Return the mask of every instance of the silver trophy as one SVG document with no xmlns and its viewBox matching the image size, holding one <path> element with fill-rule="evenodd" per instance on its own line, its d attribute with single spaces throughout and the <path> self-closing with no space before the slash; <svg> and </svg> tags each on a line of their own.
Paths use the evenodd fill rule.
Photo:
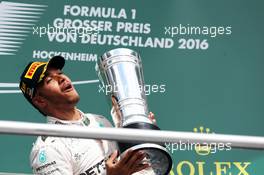
<svg viewBox="0 0 264 175">
<path fill-rule="evenodd" d="M 148 109 L 144 87 L 143 71 L 140 57 L 138 53 L 132 50 L 124 48 L 118 48 L 105 53 L 99 60 L 96 67 L 98 75 L 107 95 L 111 100 L 113 108 L 112 109 L 112 116 L 116 127 L 128 128 L 147 129 L 160 130 L 148 117 L 149 112 Z M 137 150 L 143 150 L 147 155 L 147 160 L 151 165 L 152 170 L 158 175 L 167 175 L 171 169 L 172 165 L 172 160 L 170 155 L 162 144 L 144 143 L 126 143 L 120 142 L 118 143 L 121 153 L 128 149 Z"/>
</svg>

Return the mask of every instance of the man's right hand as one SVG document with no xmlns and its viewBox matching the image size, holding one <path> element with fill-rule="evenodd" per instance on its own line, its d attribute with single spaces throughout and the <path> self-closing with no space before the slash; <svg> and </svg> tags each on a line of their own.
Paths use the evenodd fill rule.
<svg viewBox="0 0 264 175">
<path fill-rule="evenodd" d="M 151 166 L 147 163 L 142 163 L 142 161 L 146 156 L 146 154 L 145 153 L 141 151 L 137 151 L 127 150 L 124 154 L 119 161 L 117 161 L 118 153 L 118 151 L 113 152 L 110 157 L 106 162 L 106 165 L 107 175 L 130 175 L 134 173 L 138 172 Z"/>
</svg>

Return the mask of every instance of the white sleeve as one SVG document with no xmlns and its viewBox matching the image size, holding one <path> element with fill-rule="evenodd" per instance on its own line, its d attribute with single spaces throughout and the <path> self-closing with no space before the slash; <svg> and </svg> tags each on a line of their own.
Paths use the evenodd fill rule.
<svg viewBox="0 0 264 175">
<path fill-rule="evenodd" d="M 31 164 L 33 171 L 34 174 L 42 175 L 46 174 L 53 175 L 72 175 L 73 173 L 72 166 L 70 160 L 69 153 L 62 147 L 58 148 L 52 145 L 46 145 L 38 149 L 32 150 L 32 152 L 30 158 Z"/>
</svg>

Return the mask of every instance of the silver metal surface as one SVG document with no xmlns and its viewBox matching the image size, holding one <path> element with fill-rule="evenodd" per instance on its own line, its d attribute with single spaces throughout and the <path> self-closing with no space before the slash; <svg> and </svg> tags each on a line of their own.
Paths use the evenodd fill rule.
<svg viewBox="0 0 264 175">
<path fill-rule="evenodd" d="M 163 147 L 159 145 L 150 143 L 144 143 L 146 144 L 142 144 L 136 145 L 130 148 L 132 150 L 137 150 L 137 151 L 141 150 L 147 154 L 146 158 L 142 161 L 151 165 L 152 169 L 148 171 L 152 171 L 153 173 L 154 174 L 159 175 L 163 175 L 167 170 L 171 168 L 170 165 L 171 161 L 168 154 L 166 149 Z M 122 155 L 121 156 L 122 158 Z"/>
<path fill-rule="evenodd" d="M 118 48 L 105 53 L 100 59 L 98 65 L 99 70 L 98 71 L 99 78 L 104 86 L 109 90 L 106 95 L 107 95 L 111 98 L 115 98 L 118 107 L 117 112 L 120 116 L 121 122 L 121 126 L 123 127 L 130 124 L 139 122 L 152 123 L 148 116 L 148 109 L 146 97 L 144 90 L 144 83 L 142 66 L 141 61 L 139 54 L 132 50 L 123 48 Z"/>
</svg>

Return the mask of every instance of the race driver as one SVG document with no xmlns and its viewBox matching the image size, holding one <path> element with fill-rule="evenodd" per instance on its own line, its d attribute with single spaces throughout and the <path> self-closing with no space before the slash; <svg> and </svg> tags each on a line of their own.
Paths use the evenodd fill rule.
<svg viewBox="0 0 264 175">
<path fill-rule="evenodd" d="M 145 153 L 140 151 L 135 152 L 130 150 L 126 151 L 123 157 L 118 160 L 118 153 L 116 143 L 104 140 L 84 139 L 73 138 L 53 137 L 39 136 L 33 146 L 30 156 L 30 161 L 34 174 L 57 175 L 94 175 L 98 174 L 103 175 L 119 175 L 142 174 L 154 174 L 151 170 L 150 165 L 142 160 L 146 157 Z M 111 123 L 105 118 L 101 116 L 88 113 L 84 113 L 75 107 L 79 100 L 79 95 L 72 84 L 70 79 L 61 71 L 65 63 L 65 59 L 60 56 L 55 56 L 47 62 L 30 62 L 26 67 L 20 78 L 20 84 L 19 86 L 25 97 L 35 108 L 47 118 L 47 122 L 51 124 L 74 125 L 84 126 L 89 128 L 96 127 L 111 127 Z M 149 116 L 153 119 L 153 113 Z"/>
</svg>

